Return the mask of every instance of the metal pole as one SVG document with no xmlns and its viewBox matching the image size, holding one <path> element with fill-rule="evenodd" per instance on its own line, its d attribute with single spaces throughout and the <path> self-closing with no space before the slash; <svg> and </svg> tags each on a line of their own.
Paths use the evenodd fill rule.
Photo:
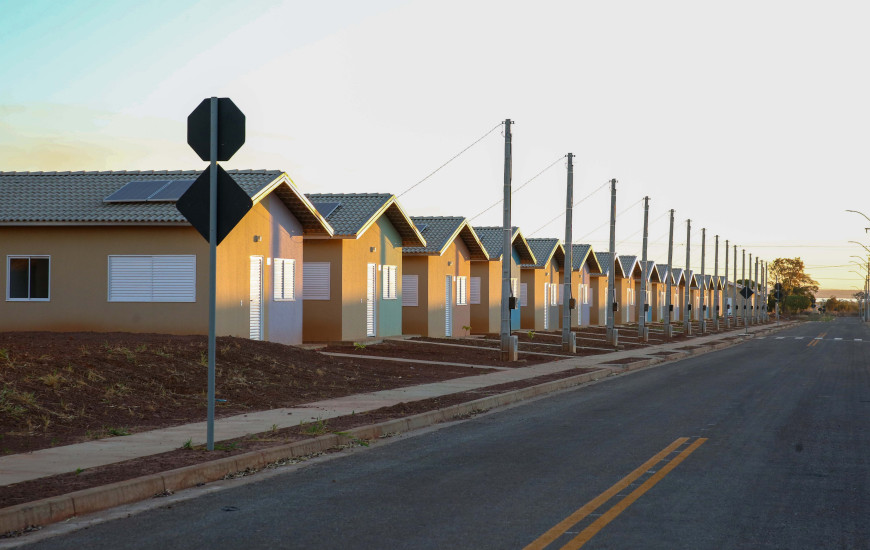
<svg viewBox="0 0 870 550">
<path fill-rule="evenodd" d="M 732 310 L 736 329 L 738 326 L 738 311 L 737 292 L 736 288 L 737 284 L 737 245 L 735 244 L 733 248 L 733 282 L 733 297 Z"/>
<path fill-rule="evenodd" d="M 573 206 L 573 154 L 568 152 L 567 172 L 566 212 L 565 249 L 564 280 L 562 336 L 563 351 L 576 352 L 575 338 L 571 329 L 571 318 L 570 303 L 572 284 L 572 271 L 573 267 L 572 252 L 572 228 Z"/>
<path fill-rule="evenodd" d="M 210 183 L 209 206 L 209 320 L 208 347 L 208 377 L 207 400 L 207 450 L 211 452 L 214 448 L 215 385 L 216 333 L 216 259 L 217 237 L 217 168 L 218 146 L 218 97 L 210 97 Z"/>
<path fill-rule="evenodd" d="M 611 203 L 610 226 L 609 251 L 611 258 L 611 266 L 608 280 L 607 329 L 607 342 L 611 344 L 617 344 L 617 339 L 614 332 L 615 316 L 614 306 L 616 302 L 615 297 L 615 265 L 616 261 L 615 246 L 615 220 L 616 198 L 616 179 L 611 179 Z"/>
<path fill-rule="evenodd" d="M 714 256 L 714 276 L 713 280 L 714 284 L 714 302 L 713 306 L 714 330 L 719 331 L 720 292 L 718 286 L 719 280 L 718 271 L 719 235 L 715 235 Z"/>
<path fill-rule="evenodd" d="M 753 323 L 754 305 L 756 299 L 756 295 L 752 294 L 748 300 L 749 302 L 747 311 L 747 315 L 749 323 Z M 749 256 L 749 260 L 748 264 L 749 268 L 749 277 L 752 277 L 752 255 L 750 252 Z M 751 290 L 756 290 L 753 288 L 755 282 L 751 281 L 749 286 Z"/>
<path fill-rule="evenodd" d="M 690 218 L 687 222 L 686 262 L 686 279 L 684 297 L 684 330 L 686 335 L 691 335 L 691 320 L 692 314 L 689 309 L 691 293 L 691 277 L 692 275 L 690 267 L 690 249 L 691 227 L 691 221 Z"/>
<path fill-rule="evenodd" d="M 759 299 L 761 295 L 759 284 L 759 260 L 756 255 L 755 264 L 755 279 L 754 284 L 756 292 L 755 296 L 753 314 L 753 324 L 757 324 L 759 321 Z"/>
<path fill-rule="evenodd" d="M 745 249 L 742 249 L 742 260 L 741 264 L 742 268 L 742 275 L 741 279 L 745 288 L 746 284 L 746 254 Z M 744 327 L 746 332 L 749 332 L 746 326 L 747 320 L 746 299 L 741 293 L 742 299 L 743 312 L 742 315 Z"/>
<path fill-rule="evenodd" d="M 699 315 L 700 319 L 699 323 L 701 335 L 706 333 L 706 307 L 705 300 L 706 288 L 699 288 L 700 299 L 699 302 Z M 705 262 L 705 234 L 706 228 L 702 228 L 701 271 L 701 279 L 699 287 L 706 287 Z"/>
<path fill-rule="evenodd" d="M 647 305 L 646 299 L 647 285 L 647 262 L 648 230 L 649 198 L 647 195 L 644 199 L 644 218 L 643 233 L 642 256 L 641 300 L 638 321 L 638 335 L 646 341 L 645 334 L 646 334 L 645 321 Z"/>
<path fill-rule="evenodd" d="M 775 320 L 778 325 L 779 322 L 779 299 L 775 299 Z M 776 284 L 780 284 L 778 282 L 778 274 L 775 275 L 775 280 Z"/>
<path fill-rule="evenodd" d="M 509 300 L 511 293 L 510 285 L 512 256 L 511 251 L 511 239 L 512 235 L 511 220 L 511 190 L 512 166 L 511 119 L 506 119 L 504 123 L 505 127 L 504 135 L 505 140 L 504 175 L 503 200 L 503 234 L 502 267 L 501 324 L 500 330 L 501 348 L 501 358 L 508 361 L 515 360 L 513 356 L 510 335 L 510 317 Z"/>
<path fill-rule="evenodd" d="M 672 279 L 673 245 L 674 223 L 674 215 L 675 211 L 671 208 L 670 212 L 669 233 L 668 257 L 666 283 L 666 309 L 664 318 L 665 332 L 666 339 L 672 336 L 671 329 L 672 289 Z"/>
</svg>

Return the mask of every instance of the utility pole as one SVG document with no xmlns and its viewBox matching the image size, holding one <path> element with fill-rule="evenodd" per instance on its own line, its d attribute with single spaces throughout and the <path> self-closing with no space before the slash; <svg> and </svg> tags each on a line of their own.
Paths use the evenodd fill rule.
<svg viewBox="0 0 870 550">
<path fill-rule="evenodd" d="M 714 256 L 714 275 L 713 279 L 714 291 L 713 297 L 714 301 L 713 308 L 713 317 L 714 321 L 713 326 L 714 331 L 718 332 L 719 330 L 720 292 L 718 288 L 719 281 L 718 270 L 719 235 L 715 235 Z"/>
<path fill-rule="evenodd" d="M 755 279 L 754 283 L 756 292 L 754 304 L 755 306 L 753 310 L 753 324 L 758 324 L 759 320 L 759 298 L 761 295 L 758 280 L 759 282 L 759 260 L 756 255 L 755 264 Z"/>
<path fill-rule="evenodd" d="M 691 335 L 691 323 L 692 313 L 690 309 L 691 305 L 691 283 L 692 273 L 690 267 L 690 249 L 691 227 L 691 220 L 688 218 L 687 223 L 686 261 L 685 266 L 686 275 L 686 279 L 684 297 L 684 331 L 686 335 Z"/>
<path fill-rule="evenodd" d="M 638 321 L 638 332 L 643 341 L 648 341 L 648 329 L 645 325 L 646 317 L 646 313 L 649 306 L 646 299 L 647 287 L 647 275 L 648 271 L 647 266 L 648 224 L 649 197 L 647 195 L 644 199 L 644 218 L 643 233 L 642 256 L 642 270 L 640 307 Z"/>
<path fill-rule="evenodd" d="M 733 247 L 733 278 L 734 282 L 733 287 L 733 297 L 732 310 L 736 329 L 739 325 L 738 318 L 738 306 L 736 284 L 737 286 L 737 247 L 736 243 Z"/>
<path fill-rule="evenodd" d="M 573 354 L 576 350 L 576 335 L 571 329 L 571 314 L 570 307 L 572 283 L 572 274 L 573 264 L 572 255 L 573 249 L 572 240 L 573 194 L 573 154 L 568 152 L 567 172 L 566 210 L 565 255 L 564 276 L 562 335 L 562 349 Z"/>
<path fill-rule="evenodd" d="M 511 295 L 510 281 L 511 275 L 511 263 L 512 259 L 511 246 L 512 229 L 511 224 L 511 191 L 512 169 L 512 150 L 511 119 L 506 119 L 504 123 L 505 127 L 504 135 L 505 139 L 503 215 L 502 281 L 501 310 L 501 329 L 500 333 L 501 347 L 501 360 L 506 361 L 517 361 L 517 338 L 511 336 L 509 299 Z"/>
<path fill-rule="evenodd" d="M 615 220 L 616 198 L 616 179 L 611 179 L 611 204 L 610 229 L 609 250 L 611 258 L 611 266 L 608 278 L 607 331 L 606 337 L 608 343 L 614 346 L 618 346 L 618 334 L 614 326 L 616 309 L 615 290 L 615 265 L 616 261 L 615 244 Z"/>
<path fill-rule="evenodd" d="M 744 287 L 746 286 L 746 254 L 745 249 L 742 249 L 742 260 L 741 264 L 742 274 L 742 279 Z M 744 327 L 746 332 L 749 332 L 746 326 L 747 322 L 746 298 L 744 296 L 742 299 L 743 311 L 743 315 L 742 313 Z"/>
<path fill-rule="evenodd" d="M 749 324 L 754 324 L 753 316 L 754 312 L 754 305 L 757 300 L 757 295 L 752 294 L 749 300 L 749 308 L 747 313 L 748 317 Z M 752 255 L 750 252 L 749 256 L 749 260 L 748 264 L 749 268 L 749 277 L 752 277 Z M 751 281 L 750 286 L 750 290 L 753 290 L 754 284 L 755 286 L 755 281 Z"/>
<path fill-rule="evenodd" d="M 725 329 L 731 329 L 730 316 L 730 308 L 726 305 L 728 292 L 728 279 L 729 263 L 730 241 L 726 239 L 725 248 L 725 264 L 724 273 L 723 304 L 722 308 L 725 321 Z"/>
<path fill-rule="evenodd" d="M 673 307 L 672 302 L 672 283 L 673 277 L 672 273 L 673 251 L 674 219 L 674 215 L 675 211 L 671 208 L 670 212 L 669 233 L 668 256 L 666 282 L 666 298 L 664 322 L 664 328 L 665 340 L 670 340 L 672 337 L 672 328 L 671 319 Z"/>
<path fill-rule="evenodd" d="M 777 325 L 779 322 L 779 299 L 775 299 L 775 319 Z M 778 278 L 778 274 L 775 275 L 775 280 L 776 284 L 779 284 Z"/>
<path fill-rule="evenodd" d="M 707 305 L 705 302 L 706 286 L 705 263 L 705 236 L 706 228 L 702 228 L 701 278 L 699 286 L 699 293 L 700 297 L 699 304 L 699 326 L 701 335 L 706 333 L 706 313 Z"/>
</svg>

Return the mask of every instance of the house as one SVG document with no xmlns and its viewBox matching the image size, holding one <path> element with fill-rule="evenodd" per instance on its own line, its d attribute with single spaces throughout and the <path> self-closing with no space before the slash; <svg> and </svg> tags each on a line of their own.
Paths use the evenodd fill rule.
<svg viewBox="0 0 870 550">
<path fill-rule="evenodd" d="M 431 337 L 449 337 L 467 334 L 471 325 L 471 309 L 468 290 L 472 260 L 487 261 L 489 257 L 478 236 L 464 217 L 411 217 L 412 221 L 426 241 L 426 245 L 422 247 L 402 247 L 402 333 L 407 334 L 418 334 Z"/>
<path fill-rule="evenodd" d="M 499 333 L 501 329 L 502 259 L 504 233 L 502 227 L 473 227 L 489 256 L 488 261 L 472 261 L 470 288 L 471 320 L 472 331 L 476 333 Z M 511 268 L 510 287 L 511 297 L 515 298 L 516 308 L 510 311 L 511 330 L 519 330 L 521 326 L 521 309 L 519 291 L 519 284 L 521 276 L 520 265 L 538 263 L 528 243 L 518 228 L 513 226 L 511 238 Z"/>
<path fill-rule="evenodd" d="M 520 296 L 521 316 L 521 328 L 525 330 L 548 331 L 560 329 L 562 325 L 562 314 L 564 278 L 565 250 L 560 239 L 550 238 L 531 238 L 527 240 L 537 262 L 532 264 L 521 264 Z"/>
<path fill-rule="evenodd" d="M 312 194 L 306 195 L 334 229 L 333 237 L 310 236 L 305 238 L 306 260 L 303 271 L 304 285 L 304 340 L 312 342 L 333 341 L 357 341 L 375 337 L 397 336 L 402 333 L 402 301 L 403 247 L 426 247 L 426 241 L 392 193 L 352 193 L 348 194 Z"/>
<path fill-rule="evenodd" d="M 113 171 L 109 172 L 0 172 L 0 252 L 5 258 L 6 301 L 0 302 L 0 330 L 99 331 L 151 332 L 177 334 L 207 334 L 209 314 L 209 244 L 177 210 L 175 202 L 201 173 L 194 171 Z M 242 170 L 228 172 L 253 202 L 253 207 L 217 247 L 216 334 L 295 344 L 302 343 L 303 236 L 331 237 L 333 229 L 301 193 L 286 173 L 280 171 Z"/>
<path fill-rule="evenodd" d="M 619 295 L 625 307 L 621 307 L 620 313 L 617 317 L 620 324 L 636 323 L 638 319 L 638 313 L 641 301 L 639 296 L 643 271 L 637 256 L 625 255 L 620 255 L 619 258 L 627 276 L 623 279 L 618 281 Z"/>
<path fill-rule="evenodd" d="M 656 313 L 659 308 L 659 295 L 658 290 L 663 287 L 661 278 L 655 263 L 651 261 L 644 262 L 640 261 L 638 263 L 642 272 L 642 276 L 646 281 L 646 298 L 642 300 L 641 278 L 638 278 L 635 283 L 635 291 L 637 306 L 632 322 L 639 322 L 644 303 L 648 306 L 645 315 L 645 322 L 649 323 L 661 319 L 656 317 Z"/>
<path fill-rule="evenodd" d="M 680 268 L 672 268 L 672 282 L 671 297 L 673 308 L 674 307 L 672 321 L 685 321 L 684 311 L 686 286 L 686 274 L 684 269 Z"/>
<path fill-rule="evenodd" d="M 620 283 L 626 276 L 621 263 L 619 257 L 607 252 L 596 252 L 596 257 L 601 268 L 601 274 L 591 274 L 592 281 L 593 303 L 599 305 L 591 310 L 591 321 L 593 325 L 605 326 L 612 311 L 612 304 L 608 304 L 608 284 L 609 277 L 614 276 L 614 299 L 618 309 L 615 322 L 620 320 L 619 310 L 624 308 Z"/>
<path fill-rule="evenodd" d="M 572 249 L 572 285 L 576 285 L 577 291 L 575 295 L 576 301 L 576 314 L 572 314 L 572 326 L 589 326 L 593 324 L 592 318 L 594 308 L 596 317 L 604 318 L 603 304 L 596 304 L 593 299 L 593 294 L 591 286 L 593 282 L 592 274 L 601 275 L 602 269 L 590 244 L 573 244 Z"/>
<path fill-rule="evenodd" d="M 674 297 L 676 289 L 673 282 L 673 273 L 669 271 L 666 264 L 656 264 L 656 269 L 658 272 L 661 280 L 661 284 L 658 288 L 658 293 L 656 300 L 657 307 L 654 313 L 654 322 L 664 322 L 668 315 L 669 310 L 667 300 L 667 282 L 671 281 L 671 304 L 674 304 Z M 673 321 L 673 316 L 671 313 L 670 317 Z"/>
</svg>

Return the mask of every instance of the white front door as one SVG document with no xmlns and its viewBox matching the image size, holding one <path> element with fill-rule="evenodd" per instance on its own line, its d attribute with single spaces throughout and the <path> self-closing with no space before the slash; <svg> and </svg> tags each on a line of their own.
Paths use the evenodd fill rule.
<svg viewBox="0 0 870 550">
<path fill-rule="evenodd" d="M 367 265 L 366 305 L 366 335 L 370 337 L 376 336 L 376 309 L 377 287 L 377 264 L 371 263 Z"/>
<path fill-rule="evenodd" d="M 448 275 L 446 276 L 445 291 L 445 336 L 449 337 L 452 336 L 452 302 L 453 298 L 452 285 L 452 276 Z"/>
<path fill-rule="evenodd" d="M 262 320 L 263 316 L 262 303 L 263 257 L 259 256 L 250 256 L 250 339 L 255 340 L 262 340 Z"/>
</svg>

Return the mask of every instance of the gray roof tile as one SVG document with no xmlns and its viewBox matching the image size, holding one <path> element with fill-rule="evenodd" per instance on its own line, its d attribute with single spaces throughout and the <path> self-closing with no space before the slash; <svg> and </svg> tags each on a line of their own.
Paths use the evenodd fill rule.
<svg viewBox="0 0 870 550">
<path fill-rule="evenodd" d="M 439 254 L 457 238 L 461 239 L 469 250 L 472 259 L 486 260 L 488 257 L 485 249 L 471 226 L 467 224 L 466 218 L 460 217 L 427 216 L 429 217 L 411 217 L 412 221 L 426 240 L 426 247 L 403 247 L 403 254 L 418 255 Z"/>
<path fill-rule="evenodd" d="M 503 228 L 490 226 L 476 226 L 474 229 L 484 246 L 489 256 L 490 260 L 497 260 L 501 258 L 503 246 Z M 526 263 L 531 264 L 538 262 L 518 227 L 512 226 L 512 242 L 515 249 L 517 249 L 521 263 Z M 518 238 L 522 243 L 517 243 Z"/>
<path fill-rule="evenodd" d="M 379 215 L 385 215 L 402 237 L 403 246 L 426 246 L 426 242 L 399 204 L 394 195 L 387 193 L 324 193 L 320 194 L 305 194 L 312 203 L 339 203 L 338 207 L 331 211 L 326 219 L 333 228 L 335 236 L 355 236 L 370 225 Z"/>
<path fill-rule="evenodd" d="M 522 264 L 522 267 L 531 268 L 544 268 L 551 257 L 554 257 L 561 267 L 564 263 L 564 249 L 559 239 L 553 238 L 531 238 L 526 240 L 534 255 L 537 262 L 533 264 Z"/>
</svg>

